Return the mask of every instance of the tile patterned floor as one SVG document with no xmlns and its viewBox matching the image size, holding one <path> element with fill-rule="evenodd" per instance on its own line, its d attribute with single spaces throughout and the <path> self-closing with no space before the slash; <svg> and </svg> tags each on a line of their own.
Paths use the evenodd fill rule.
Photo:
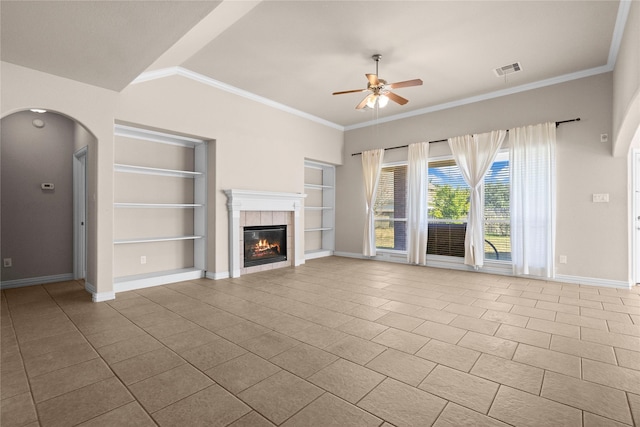
<svg viewBox="0 0 640 427">
<path fill-rule="evenodd" d="M 268 271 L 220 281 L 202 279 L 118 294 L 115 301 L 94 304 L 77 281 L 1 291 L 1 426 L 190 426 L 440 426 L 611 426 L 640 425 L 640 289 L 619 290 L 333 257 L 310 261 L 301 267 Z"/>
</svg>

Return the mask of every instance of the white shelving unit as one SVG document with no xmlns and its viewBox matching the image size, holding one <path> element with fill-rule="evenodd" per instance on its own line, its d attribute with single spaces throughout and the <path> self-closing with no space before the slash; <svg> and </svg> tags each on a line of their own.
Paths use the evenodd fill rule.
<svg viewBox="0 0 640 427">
<path fill-rule="evenodd" d="M 312 161 L 305 161 L 305 191 L 307 195 L 305 202 L 305 258 L 310 259 L 333 255 L 335 245 L 335 166 Z"/>
<path fill-rule="evenodd" d="M 203 173 L 201 172 L 178 170 L 155 168 L 138 166 L 121 164 L 114 164 L 114 170 L 117 172 L 121 172 L 141 174 L 155 175 L 162 176 L 169 176 L 189 178 L 195 178 L 203 175 Z"/>
<path fill-rule="evenodd" d="M 131 163 L 171 163 L 181 163 L 173 158 L 178 157 L 191 166 L 182 170 L 138 164 L 115 163 L 116 182 L 114 187 L 116 213 L 122 210 L 128 211 L 115 226 L 114 251 L 121 251 L 115 255 L 116 273 L 127 271 L 125 275 L 116 275 L 114 282 L 114 291 L 119 292 L 204 277 L 206 263 L 207 153 L 206 141 L 128 126 L 116 125 L 114 131 L 116 139 L 116 157 L 131 159 Z M 147 201 L 154 198 L 176 197 L 175 203 L 165 201 Z M 153 254 L 154 265 L 145 265 L 148 253 Z M 141 201 L 126 201 L 118 200 L 130 198 L 133 193 Z M 175 228 L 186 232 L 180 235 L 170 234 Z M 129 189 L 127 183 L 135 186 L 135 190 Z M 126 178 L 123 174 L 130 174 L 134 177 Z M 193 181 L 186 184 L 182 180 Z M 140 265 L 135 261 L 140 258 Z"/>
<path fill-rule="evenodd" d="M 114 203 L 114 207 L 119 208 L 191 208 L 204 207 L 204 204 L 194 204 L 174 203 L 176 204 L 168 203 Z"/>
<path fill-rule="evenodd" d="M 171 241 L 190 240 L 194 240 L 204 238 L 204 236 L 198 236 L 192 235 L 194 236 L 175 236 L 169 237 L 147 238 L 139 238 L 114 240 L 114 244 L 122 244 L 145 243 L 160 242 Z"/>
</svg>

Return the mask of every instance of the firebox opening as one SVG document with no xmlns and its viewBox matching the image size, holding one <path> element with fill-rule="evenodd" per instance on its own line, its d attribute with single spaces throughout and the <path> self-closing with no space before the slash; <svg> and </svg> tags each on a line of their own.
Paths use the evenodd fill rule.
<svg viewBox="0 0 640 427">
<path fill-rule="evenodd" d="M 287 229 L 286 225 L 277 225 L 273 226 L 260 226 L 244 227 L 244 268 L 248 267 L 270 263 L 285 261 L 287 260 Z"/>
</svg>

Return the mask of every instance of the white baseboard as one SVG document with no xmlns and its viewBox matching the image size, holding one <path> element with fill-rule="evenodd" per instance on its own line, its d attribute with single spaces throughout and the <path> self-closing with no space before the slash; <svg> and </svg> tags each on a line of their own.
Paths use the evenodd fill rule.
<svg viewBox="0 0 640 427">
<path fill-rule="evenodd" d="M 116 278 L 114 281 L 114 291 L 115 293 L 128 291 L 162 285 L 183 281 L 199 279 L 204 276 L 204 271 L 199 269 L 181 269 L 179 270 L 166 271 L 155 273 L 145 274 Z"/>
<path fill-rule="evenodd" d="M 465 271 L 504 275 L 512 275 L 512 268 L 510 264 L 499 262 L 487 262 L 481 269 L 477 270 L 470 266 L 464 264 L 463 258 L 432 255 L 427 255 L 427 267 L 439 268 Z M 334 255 L 337 256 L 360 259 L 368 259 L 378 261 L 401 263 L 409 265 L 406 254 L 404 253 L 397 253 L 379 251 L 375 257 L 366 257 L 360 253 L 342 252 L 335 252 Z"/>
<path fill-rule="evenodd" d="M 332 256 L 334 251 L 330 250 L 313 250 L 315 251 L 311 251 L 305 252 L 305 260 L 308 260 L 315 259 L 323 257 Z"/>
<path fill-rule="evenodd" d="M 584 285 L 606 287 L 628 289 L 632 288 L 633 285 L 629 282 L 607 279 L 585 277 L 565 275 L 557 275 L 551 280 L 559 282 L 570 283 Z"/>
<path fill-rule="evenodd" d="M 92 302 L 101 302 L 115 299 L 115 292 L 111 291 L 98 293 L 95 286 L 86 281 L 85 282 L 85 290 L 92 294 Z"/>
<path fill-rule="evenodd" d="M 215 280 L 219 280 L 229 278 L 230 276 L 228 271 L 224 272 L 219 272 L 215 273 L 211 272 L 207 272 L 205 277 L 209 279 Z"/>
<path fill-rule="evenodd" d="M 427 267 L 439 268 L 484 273 L 518 277 L 513 275 L 511 264 L 504 262 L 486 262 L 484 266 L 478 270 L 465 264 L 462 258 L 431 255 L 427 255 Z M 527 276 L 520 276 L 534 279 L 585 285 L 616 288 L 630 289 L 633 285 L 629 282 L 606 279 L 575 276 L 563 275 L 557 275 L 552 279 Z M 402 262 L 403 254 L 399 254 L 392 258 L 390 253 L 379 253 L 374 257 L 366 257 L 359 253 L 343 252 L 336 251 L 333 255 L 351 258 L 366 259 L 389 262 Z M 408 264 L 405 259 L 404 263 Z"/>
<path fill-rule="evenodd" d="M 352 258 L 367 260 L 371 260 L 387 262 L 402 263 L 407 264 L 407 257 L 405 253 L 397 254 L 389 252 L 382 252 L 378 251 L 376 256 L 370 257 L 362 255 L 364 254 L 358 253 L 344 252 L 336 251 L 333 255 L 338 256 Z"/>
<path fill-rule="evenodd" d="M 364 254 L 359 253 L 343 252 L 337 251 L 332 255 L 338 256 L 352 258 L 368 260 L 372 260 L 388 262 L 403 263 L 407 263 L 407 257 L 405 253 L 394 253 L 390 252 L 378 251 L 376 256 L 370 257 L 362 255 Z"/>
<path fill-rule="evenodd" d="M 334 251 L 334 256 L 362 259 L 368 259 L 370 258 L 364 256 L 360 253 L 354 253 L 348 252 Z"/>
<path fill-rule="evenodd" d="M 464 264 L 464 259 L 460 257 L 453 257 L 434 255 L 427 255 L 427 266 L 429 267 L 450 269 L 462 271 L 475 272 L 498 275 L 513 276 L 513 269 L 511 264 L 507 262 L 495 261 L 485 261 L 484 265 L 477 270 L 471 266 Z"/>
<path fill-rule="evenodd" d="M 30 286 L 39 285 L 49 283 L 61 282 L 66 281 L 70 281 L 74 280 L 74 273 L 66 273 L 57 275 L 45 276 L 20 279 L 5 281 L 0 282 L 0 289 L 7 289 Z"/>
</svg>

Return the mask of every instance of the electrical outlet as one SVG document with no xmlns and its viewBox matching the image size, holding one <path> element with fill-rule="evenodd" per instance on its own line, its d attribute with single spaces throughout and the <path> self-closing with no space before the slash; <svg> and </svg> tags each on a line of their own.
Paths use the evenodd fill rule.
<svg viewBox="0 0 640 427">
<path fill-rule="evenodd" d="M 565 255 L 560 255 L 559 258 L 559 263 L 562 264 L 567 264 L 567 256 Z"/>
<path fill-rule="evenodd" d="M 592 196 L 592 201 L 595 203 L 608 203 L 609 201 L 609 194 L 607 193 L 595 194 L 595 192 Z"/>
<path fill-rule="evenodd" d="M 146 256 L 141 256 L 140 258 L 140 262 L 141 264 L 145 264 L 147 263 L 147 259 Z"/>
<path fill-rule="evenodd" d="M 12 258 L 4 258 L 3 261 L 3 267 L 7 268 L 12 267 Z"/>
</svg>

